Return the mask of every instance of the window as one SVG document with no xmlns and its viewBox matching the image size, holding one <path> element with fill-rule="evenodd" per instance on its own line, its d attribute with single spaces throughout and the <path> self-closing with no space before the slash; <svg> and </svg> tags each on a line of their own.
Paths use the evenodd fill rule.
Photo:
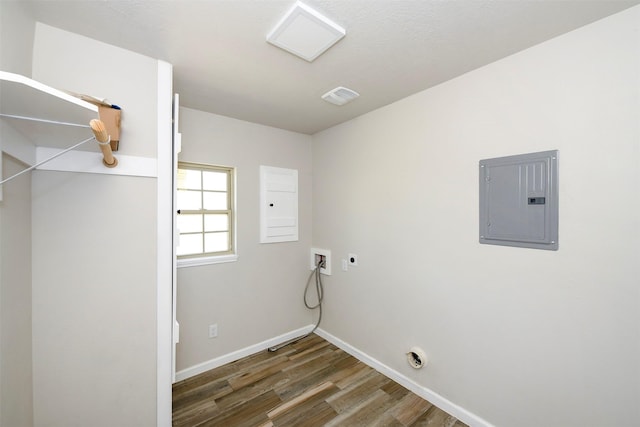
<svg viewBox="0 0 640 427">
<path fill-rule="evenodd" d="M 178 162 L 177 189 L 177 226 L 180 238 L 177 250 L 178 259 L 213 257 L 234 254 L 234 187 L 234 168 L 183 162 Z"/>
</svg>

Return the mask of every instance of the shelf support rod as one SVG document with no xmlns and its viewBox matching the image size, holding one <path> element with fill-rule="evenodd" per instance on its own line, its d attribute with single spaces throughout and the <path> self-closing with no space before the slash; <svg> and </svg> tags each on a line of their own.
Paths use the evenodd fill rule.
<svg viewBox="0 0 640 427">
<path fill-rule="evenodd" d="M 1 185 L 17 177 L 38 167 L 76 148 L 85 143 L 95 139 L 94 137 L 89 137 L 91 138 L 86 139 L 48 158 L 33 165 L 21 171 L 10 177 L 0 181 L 0 185 Z"/>
<path fill-rule="evenodd" d="M 4 117 L 22 120 L 34 121 L 39 122 L 69 126 L 79 127 L 84 128 L 88 128 L 91 126 L 81 124 L 51 120 L 31 117 L 14 115 L 6 114 L 0 114 L 0 117 Z"/>
</svg>

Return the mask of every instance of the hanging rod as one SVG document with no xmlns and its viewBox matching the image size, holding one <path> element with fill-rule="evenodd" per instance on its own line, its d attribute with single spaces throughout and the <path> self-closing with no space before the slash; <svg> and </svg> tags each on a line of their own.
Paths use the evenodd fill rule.
<svg viewBox="0 0 640 427">
<path fill-rule="evenodd" d="M 24 116 L 5 114 L 0 113 L 0 117 L 6 117 L 16 119 L 32 121 L 47 123 L 52 124 L 56 124 L 70 126 L 88 128 L 91 126 L 81 124 L 65 122 L 58 121 L 45 119 L 36 118 Z"/>
<path fill-rule="evenodd" d="M 94 134 L 95 139 L 96 139 L 103 154 L 103 164 L 107 167 L 111 168 L 116 167 L 118 163 L 117 159 L 113 156 L 112 149 L 110 144 L 111 138 L 106 129 L 105 124 L 101 120 L 97 119 L 90 120 L 90 126 Z"/>
</svg>

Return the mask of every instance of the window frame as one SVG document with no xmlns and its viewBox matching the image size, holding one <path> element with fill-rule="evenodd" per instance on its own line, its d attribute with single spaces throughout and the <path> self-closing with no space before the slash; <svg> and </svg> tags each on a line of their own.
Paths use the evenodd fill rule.
<svg viewBox="0 0 640 427">
<path fill-rule="evenodd" d="M 208 210 L 204 209 L 204 203 L 200 210 L 189 210 L 181 209 L 176 199 L 176 215 L 187 214 L 199 214 L 203 215 L 203 222 L 205 214 L 223 214 L 227 215 L 228 221 L 228 250 L 216 252 L 204 252 L 180 255 L 176 255 L 178 268 L 183 267 L 203 265 L 237 261 L 236 241 L 236 169 L 233 167 L 185 161 L 178 161 L 177 170 L 188 170 L 222 172 L 227 174 L 227 210 Z M 179 190 L 199 191 L 202 203 L 205 194 L 208 190 L 201 188 L 197 190 L 182 188 L 178 187 L 178 181 L 176 176 L 176 197 Z M 176 233 L 178 238 L 183 235 L 201 234 L 204 240 L 206 233 L 203 226 L 203 232 L 185 233 L 180 233 L 178 229 Z M 203 250 L 205 249 L 203 240 Z"/>
</svg>

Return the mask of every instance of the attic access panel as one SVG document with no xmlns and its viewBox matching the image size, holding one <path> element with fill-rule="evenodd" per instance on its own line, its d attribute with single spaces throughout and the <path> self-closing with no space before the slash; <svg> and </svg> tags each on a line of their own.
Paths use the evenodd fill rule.
<svg viewBox="0 0 640 427">
<path fill-rule="evenodd" d="M 488 244 L 551 250 L 558 250 L 558 150 L 548 151 L 481 160 L 479 165 L 479 243 Z"/>
</svg>

